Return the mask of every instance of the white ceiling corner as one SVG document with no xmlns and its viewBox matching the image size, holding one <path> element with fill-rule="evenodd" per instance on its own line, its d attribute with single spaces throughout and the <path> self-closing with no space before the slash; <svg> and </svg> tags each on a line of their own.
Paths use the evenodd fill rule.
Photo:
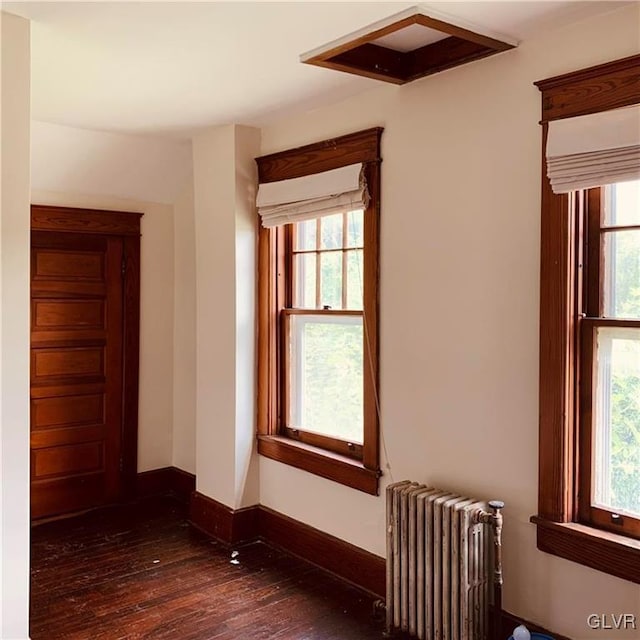
<svg viewBox="0 0 640 640">
<path fill-rule="evenodd" d="M 207 127 L 235 123 L 261 126 L 300 111 L 317 108 L 380 85 L 377 81 L 299 63 L 300 54 L 414 6 L 416 2 L 160 2 L 28 2 L 2 2 L 2 9 L 31 19 L 32 79 L 32 189 L 113 197 L 173 204 L 192 175 L 191 135 Z M 522 40 L 538 30 L 611 9 L 621 2 L 536 1 L 433 2 L 425 8 Z"/>
<path fill-rule="evenodd" d="M 259 126 L 297 111 L 310 109 L 378 86 L 378 81 L 298 63 L 300 54 L 416 5 L 410 2 L 3 2 L 3 9 L 32 20 L 32 111 L 34 119 L 68 126 L 125 133 L 148 134 L 188 139 L 193 132 L 209 126 L 237 123 Z M 453 16 L 460 23 L 470 23 L 491 32 L 505 33 L 520 41 L 540 29 L 615 8 L 616 2 L 539 1 L 435 2 L 420 6 L 427 11 Z"/>
</svg>

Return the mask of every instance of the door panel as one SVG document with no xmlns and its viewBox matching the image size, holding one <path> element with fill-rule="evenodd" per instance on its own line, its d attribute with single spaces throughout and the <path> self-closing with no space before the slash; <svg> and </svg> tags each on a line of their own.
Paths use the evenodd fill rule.
<svg viewBox="0 0 640 640">
<path fill-rule="evenodd" d="M 38 448 L 34 448 L 32 452 L 34 474 L 39 478 L 45 478 L 49 476 L 62 476 L 67 477 L 72 474 L 87 472 L 103 472 L 103 447 L 101 441 L 95 442 L 85 442 L 77 444 Z"/>
<path fill-rule="evenodd" d="M 33 327 L 35 331 L 68 330 L 86 329 L 105 330 L 105 308 L 103 300 L 35 300 L 32 306 Z"/>
<path fill-rule="evenodd" d="M 122 266 L 123 241 L 118 237 L 49 232 L 32 232 L 31 327 L 31 482 L 32 518 L 47 517 L 117 501 L 121 492 L 120 470 L 122 419 L 122 330 Z"/>
<path fill-rule="evenodd" d="M 93 281 L 102 283 L 104 279 L 105 267 L 104 255 L 99 252 L 82 252 L 67 250 L 47 250 L 43 248 L 35 257 L 35 267 L 33 275 L 35 281 L 51 279 L 57 280 L 71 278 L 86 281 Z"/>
<path fill-rule="evenodd" d="M 95 425 L 105 423 L 104 394 L 85 394 L 87 395 L 38 398 L 33 398 L 31 402 L 32 420 L 32 430 L 45 429 L 58 426 Z"/>
<path fill-rule="evenodd" d="M 85 347 L 41 348 L 32 350 L 32 382 L 45 382 L 60 377 L 85 379 L 91 377 L 104 382 L 105 376 L 104 365 L 105 361 L 104 354 L 105 346 Z M 72 339 L 67 339 L 66 342 L 72 342 Z"/>
</svg>

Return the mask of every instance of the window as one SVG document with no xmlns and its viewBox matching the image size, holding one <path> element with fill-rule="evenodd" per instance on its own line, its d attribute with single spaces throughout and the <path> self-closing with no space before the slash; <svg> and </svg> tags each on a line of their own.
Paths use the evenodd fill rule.
<svg viewBox="0 0 640 640">
<path fill-rule="evenodd" d="M 289 280 L 286 284 L 292 300 L 285 300 L 285 307 L 281 312 L 285 356 L 283 433 L 289 437 L 361 460 L 364 439 L 363 416 L 364 334 L 363 327 L 363 293 L 364 211 L 360 209 L 291 224 L 285 228 L 285 251 Z"/>
<path fill-rule="evenodd" d="M 317 217 L 293 215 L 293 222 L 276 206 L 272 216 L 274 226 L 260 229 L 259 246 L 258 453 L 375 495 L 378 491 L 379 466 L 378 439 L 378 300 L 379 146 L 381 129 L 373 129 L 257 159 L 260 185 L 314 175 L 360 163 L 369 198 L 364 206 L 341 206 L 339 212 Z"/>
<path fill-rule="evenodd" d="M 579 501 L 579 516 L 581 521 L 619 533 L 640 537 L 640 180 L 612 184 L 586 192 L 583 210 L 584 247 L 583 252 L 581 318 L 579 325 L 579 355 L 581 371 L 579 378 L 579 459 L 585 462 L 580 464 Z"/>
<path fill-rule="evenodd" d="M 577 184 L 581 178 L 570 158 L 568 163 L 549 161 L 550 181 L 544 164 L 542 181 L 541 254 L 539 503 L 535 521 L 539 549 L 634 582 L 640 583 L 640 333 L 640 181 L 629 180 L 629 161 L 637 177 L 640 145 L 616 145 L 627 155 L 612 166 L 626 173 L 623 178 L 592 181 L 600 167 L 568 193 L 553 193 L 559 183 Z M 536 83 L 542 92 L 542 120 L 545 148 L 553 125 L 593 114 L 607 119 L 607 112 L 626 118 L 625 108 L 640 104 L 640 56 L 633 57 Z M 610 168 L 603 165 L 603 173 L 611 178 Z M 595 152 L 590 148 L 568 153 Z M 591 136 L 580 136 L 580 145 Z M 620 150 L 611 146 L 614 156 Z"/>
</svg>

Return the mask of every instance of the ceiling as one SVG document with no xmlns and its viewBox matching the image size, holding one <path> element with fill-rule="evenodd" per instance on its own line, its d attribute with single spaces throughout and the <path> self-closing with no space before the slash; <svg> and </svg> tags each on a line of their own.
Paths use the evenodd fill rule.
<svg viewBox="0 0 640 640">
<path fill-rule="evenodd" d="M 382 84 L 377 81 L 299 63 L 300 54 L 416 4 L 411 2 L 298 2 L 2 2 L 3 10 L 32 19 L 32 116 L 36 120 L 96 130 L 163 135 L 185 138 L 207 126 L 234 123 L 262 125 L 301 110 L 315 108 Z M 433 2 L 422 6 L 523 41 L 539 30 L 617 8 L 624 3 L 563 1 L 497 2 Z"/>
</svg>

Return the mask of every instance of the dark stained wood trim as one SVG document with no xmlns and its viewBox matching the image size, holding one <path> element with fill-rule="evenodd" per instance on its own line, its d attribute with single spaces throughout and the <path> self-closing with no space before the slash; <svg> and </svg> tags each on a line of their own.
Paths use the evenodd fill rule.
<svg viewBox="0 0 640 640">
<path fill-rule="evenodd" d="M 408 53 L 407 66 L 407 81 L 410 81 L 470 62 L 495 54 L 496 50 L 479 43 L 464 39 L 457 36 L 451 36 L 445 39 L 419 48 Z"/>
<path fill-rule="evenodd" d="M 309 562 L 369 592 L 384 598 L 386 580 L 385 576 L 386 566 L 385 559 L 296 520 L 261 505 L 235 510 L 197 492 L 193 492 L 190 508 L 190 521 L 195 527 L 209 535 L 228 544 L 235 544 L 260 539 L 273 546 L 280 548 Z"/>
<path fill-rule="evenodd" d="M 363 416 L 364 434 L 363 463 L 365 468 L 376 472 L 376 496 L 377 494 L 377 478 L 380 474 L 379 469 L 379 358 L 379 334 L 380 228 L 381 184 L 379 163 L 370 163 L 365 167 L 368 188 L 370 193 L 370 203 L 364 215 L 363 297 L 363 331 L 364 339 L 363 382 L 364 412 Z"/>
<path fill-rule="evenodd" d="M 124 325 L 123 338 L 124 360 L 123 397 L 122 470 L 125 496 L 135 495 L 138 451 L 138 408 L 139 386 L 140 328 L 140 235 L 124 237 Z"/>
<path fill-rule="evenodd" d="M 572 451 L 574 404 L 573 384 L 575 324 L 574 230 L 575 226 L 574 211 L 567 196 L 559 196 L 553 193 L 545 171 L 542 188 L 540 304 L 539 435 L 539 515 L 558 522 L 566 521 L 572 509 L 572 477 L 568 464 Z M 546 145 L 547 125 L 543 129 L 543 171 L 545 167 L 544 150 Z"/>
<path fill-rule="evenodd" d="M 576 82 L 581 82 L 591 80 L 598 80 L 602 77 L 611 73 L 615 74 L 628 71 L 637 71 L 640 64 L 640 54 L 636 54 L 628 57 L 597 65 L 534 82 L 534 85 L 538 87 L 540 91 L 546 91 L 567 85 Z"/>
<path fill-rule="evenodd" d="M 543 93 L 542 122 L 599 112 L 640 103 L 640 55 L 635 55 L 630 57 L 544 80 L 535 83 Z"/>
<path fill-rule="evenodd" d="M 359 490 L 372 495 L 378 495 L 378 479 L 382 473 L 378 470 L 366 468 L 361 462 L 339 454 L 324 450 L 299 442 L 276 436 L 258 436 L 258 453 L 275 460 L 307 471 L 314 474 Z"/>
<path fill-rule="evenodd" d="M 498 40 L 426 15 L 417 14 L 400 19 L 393 23 L 339 45 L 303 60 L 305 63 L 376 79 L 396 84 L 403 84 L 437 72 L 513 48 L 513 44 Z M 413 25 L 420 25 L 449 35 L 439 42 L 406 52 L 402 52 L 374 43 L 381 37 Z"/>
<path fill-rule="evenodd" d="M 576 523 L 553 523 L 543 518 L 532 517 L 531 521 L 537 525 L 537 543 L 540 550 L 559 556 L 640 585 L 640 541 Z M 624 553 L 620 551 L 624 547 Z"/>
<path fill-rule="evenodd" d="M 589 251 L 583 252 L 585 228 L 580 222 L 582 206 L 593 205 L 593 197 L 585 199 L 581 193 L 559 195 L 552 192 L 546 172 L 545 148 L 549 120 L 603 111 L 640 102 L 640 55 L 535 83 L 542 90 L 542 188 L 541 243 L 539 448 L 539 514 L 532 520 L 538 527 L 538 549 L 634 582 L 640 579 L 639 542 L 629 537 L 608 533 L 594 527 L 579 524 L 578 501 L 581 457 L 589 454 L 583 438 L 582 453 L 578 445 L 580 370 L 579 322 L 588 323 L 582 317 L 584 294 L 579 263 L 589 259 Z"/>
<path fill-rule="evenodd" d="M 263 156 L 256 158 L 260 183 L 265 183 L 295 178 L 322 172 L 357 163 L 380 162 L 380 139 L 383 129 L 377 127 L 292 149 Z"/>
<path fill-rule="evenodd" d="M 640 319 L 632 319 L 628 320 L 613 318 L 598 318 L 586 317 L 581 320 L 582 323 L 591 327 L 607 327 L 640 328 Z"/>
<path fill-rule="evenodd" d="M 449 35 L 470 41 L 492 49 L 497 52 L 512 49 L 515 45 L 469 30 L 429 16 L 418 14 L 414 22 L 423 26 L 440 31 Z"/>
<path fill-rule="evenodd" d="M 286 308 L 281 312 L 287 316 L 321 316 L 330 317 L 335 316 L 339 317 L 350 316 L 362 316 L 363 312 L 360 310 L 326 309 L 316 309 L 304 308 L 302 309 Z"/>
<path fill-rule="evenodd" d="M 352 458 L 355 460 L 362 460 L 362 445 L 350 442 L 337 438 L 302 430 L 297 428 L 290 428 L 285 426 L 281 429 L 283 437 L 323 449 L 332 451 L 340 455 Z"/>
<path fill-rule="evenodd" d="M 575 479 L 577 495 L 576 502 L 577 516 L 568 520 L 587 522 L 591 511 L 592 480 L 592 430 L 594 421 L 592 397 L 594 386 L 594 375 L 593 364 L 595 327 L 586 326 L 583 321 L 580 330 L 580 360 L 578 364 L 580 378 L 577 386 L 578 402 L 578 424 L 577 435 L 578 457 L 575 463 Z"/>
<path fill-rule="evenodd" d="M 136 495 L 140 498 L 145 498 L 153 496 L 166 494 L 170 492 L 172 487 L 172 475 L 170 466 L 138 473 L 137 476 L 137 488 Z"/>
<path fill-rule="evenodd" d="M 278 260 L 278 231 L 260 226 L 258 240 L 258 313 L 257 404 L 257 434 L 269 435 L 274 433 L 278 420 L 278 331 L 278 312 L 277 293 L 278 289 L 276 272 Z"/>
<path fill-rule="evenodd" d="M 94 233 L 114 235 L 140 235 L 140 219 L 143 214 L 136 212 L 125 212 L 41 205 L 31 205 L 31 230 L 85 233 Z"/>
<path fill-rule="evenodd" d="M 143 472 L 137 474 L 137 489 L 136 494 L 138 498 L 145 498 L 153 496 L 169 494 L 176 496 L 184 503 L 188 503 L 192 494 L 195 490 L 195 475 L 175 467 L 166 467 L 164 468 L 156 469 Z"/>
<path fill-rule="evenodd" d="M 284 515 L 264 506 L 260 506 L 258 518 L 259 536 L 270 545 L 278 547 L 311 563 L 373 594 L 384 597 L 386 585 L 386 564 L 385 559 L 319 530 Z"/>
<path fill-rule="evenodd" d="M 357 47 L 350 49 L 331 58 L 323 60 L 320 66 L 389 82 L 396 84 L 405 84 L 408 68 L 406 54 L 374 43 L 367 42 Z"/>
<path fill-rule="evenodd" d="M 343 54 L 331 60 L 325 60 L 319 59 L 315 62 L 307 62 L 310 64 L 324 68 L 353 74 L 372 79 L 386 82 L 397 85 L 405 84 L 404 74 L 400 77 L 394 77 L 376 69 L 374 65 L 371 65 L 371 68 L 359 68 L 349 62 L 342 62 L 342 57 L 352 52 L 347 52 L 347 54 Z M 349 61 L 349 56 L 345 58 Z"/>
<path fill-rule="evenodd" d="M 121 445 L 122 460 L 120 479 L 120 500 L 130 500 L 136 496 L 137 480 L 138 418 L 140 321 L 140 228 L 142 212 L 121 212 L 31 204 L 31 231 L 48 231 L 120 236 L 123 240 L 123 410 Z"/>
<path fill-rule="evenodd" d="M 603 195 L 601 188 L 589 189 L 586 193 L 586 215 L 583 219 L 584 231 L 583 256 L 587 287 L 584 292 L 586 298 L 583 308 L 587 315 L 595 318 L 602 316 L 603 290 L 603 282 L 600 276 L 604 271 L 604 256 L 601 245 L 603 239 L 601 235 L 602 213 L 603 205 L 602 201 Z"/>
<path fill-rule="evenodd" d="M 258 505 L 235 510 L 195 490 L 191 495 L 189 510 L 189 521 L 193 526 L 207 534 L 227 544 L 235 544 L 255 540 L 258 536 Z"/>
</svg>

